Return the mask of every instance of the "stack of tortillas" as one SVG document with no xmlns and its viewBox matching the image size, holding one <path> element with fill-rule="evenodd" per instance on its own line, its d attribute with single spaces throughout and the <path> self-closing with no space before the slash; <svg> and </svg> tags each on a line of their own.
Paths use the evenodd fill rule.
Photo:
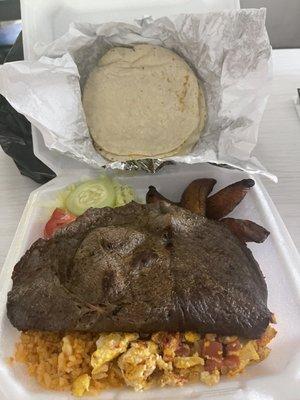
<svg viewBox="0 0 300 400">
<path fill-rule="evenodd" d="M 99 61 L 97 66 L 90 74 L 84 88 L 83 103 L 88 125 L 96 150 L 109 160 L 119 161 L 147 158 L 162 158 L 173 155 L 188 153 L 198 140 L 204 125 L 206 115 L 204 94 L 193 71 L 184 60 L 172 51 L 162 47 L 143 44 L 127 47 L 116 47 L 108 51 Z"/>
</svg>

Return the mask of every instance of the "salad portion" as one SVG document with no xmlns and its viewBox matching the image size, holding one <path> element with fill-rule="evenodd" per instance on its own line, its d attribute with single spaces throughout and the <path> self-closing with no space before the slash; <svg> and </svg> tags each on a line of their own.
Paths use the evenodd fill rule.
<svg viewBox="0 0 300 400">
<path fill-rule="evenodd" d="M 79 216 L 83 214 L 88 208 L 119 207 L 129 203 L 137 198 L 133 189 L 127 185 L 123 185 L 115 179 L 112 179 L 107 176 L 103 175 L 97 179 L 89 180 L 68 187 L 64 192 L 60 194 L 61 206 L 55 208 L 49 220 L 46 224 L 44 231 L 44 237 L 48 239 L 48 238 L 52 237 L 55 231 L 72 222 Z"/>
</svg>

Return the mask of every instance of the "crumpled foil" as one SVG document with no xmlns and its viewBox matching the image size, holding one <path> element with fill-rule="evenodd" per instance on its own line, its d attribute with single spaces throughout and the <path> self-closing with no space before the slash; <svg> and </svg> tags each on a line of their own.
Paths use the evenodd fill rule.
<svg viewBox="0 0 300 400">
<path fill-rule="evenodd" d="M 252 173 L 262 174 L 276 181 L 275 176 L 268 172 L 251 153 L 257 142 L 259 124 L 267 101 L 271 72 L 271 48 L 265 26 L 265 9 L 251 9 L 247 10 L 214 12 L 203 14 L 184 14 L 173 17 L 165 17 L 154 20 L 149 17 L 132 24 L 110 22 L 99 25 L 73 23 L 70 27 L 68 33 L 47 46 L 37 45 L 35 50 L 39 56 L 37 61 L 25 61 L 5 64 L 0 71 L 0 91 L 17 111 L 25 115 L 33 125 L 38 128 L 48 149 L 58 151 L 96 168 L 103 167 L 134 170 L 142 169 L 154 172 L 166 162 L 194 163 L 209 162 L 236 168 Z M 90 72 L 104 53 L 114 46 L 129 46 L 137 43 L 147 43 L 163 46 L 171 49 L 184 58 L 194 70 L 205 90 L 208 116 L 205 128 L 192 152 L 186 155 L 153 160 L 149 159 L 126 162 L 111 162 L 102 157 L 94 148 L 87 126 L 81 100 L 81 91 Z"/>
</svg>

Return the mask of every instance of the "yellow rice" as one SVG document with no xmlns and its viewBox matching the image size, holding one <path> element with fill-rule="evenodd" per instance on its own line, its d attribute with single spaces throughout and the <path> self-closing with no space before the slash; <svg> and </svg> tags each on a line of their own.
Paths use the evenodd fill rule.
<svg viewBox="0 0 300 400">
<path fill-rule="evenodd" d="M 99 337 L 99 333 L 90 333 L 70 332 L 62 333 L 54 332 L 28 331 L 21 333 L 20 339 L 16 346 L 16 351 L 13 361 L 24 363 L 29 374 L 36 379 L 41 386 L 49 390 L 70 391 L 77 395 L 88 394 L 95 394 L 104 389 L 123 386 L 125 383 L 116 358 L 108 363 L 105 377 L 100 379 L 92 375 L 91 356 L 97 349 L 96 343 Z M 169 362 L 173 367 L 174 373 L 167 370 L 159 374 L 158 370 L 149 380 L 149 387 L 154 384 L 159 386 L 170 385 L 180 385 L 189 381 L 200 381 L 209 385 L 218 383 L 220 376 L 220 370 L 216 370 L 209 373 L 200 365 L 189 364 L 189 369 L 176 365 L 180 362 L 188 360 L 193 362 L 193 358 L 175 357 L 174 351 L 179 334 L 167 334 L 172 338 L 167 346 L 159 352 L 164 359 L 161 363 Z M 276 334 L 275 329 L 270 326 L 259 340 L 241 340 L 241 349 L 234 353 L 240 357 L 240 368 L 224 373 L 229 376 L 234 376 L 242 372 L 248 364 L 261 361 L 268 356 L 270 350 L 266 346 Z M 183 336 L 190 347 L 202 341 L 200 335 L 188 331 Z M 219 337 L 223 344 L 233 340 L 237 337 Z M 217 335 L 205 335 L 206 340 L 214 341 Z M 152 334 L 152 340 L 159 339 L 164 333 Z M 148 343 L 138 339 L 137 343 Z M 79 390 L 73 390 L 75 386 L 79 386 Z"/>
</svg>

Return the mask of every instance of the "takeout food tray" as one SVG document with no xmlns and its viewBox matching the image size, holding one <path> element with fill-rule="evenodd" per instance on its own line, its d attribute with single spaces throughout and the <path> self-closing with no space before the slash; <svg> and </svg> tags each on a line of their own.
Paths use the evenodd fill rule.
<svg viewBox="0 0 300 400">
<path fill-rule="evenodd" d="M 271 343 L 272 351 L 268 359 L 257 365 L 250 366 L 245 373 L 233 379 L 223 379 L 219 385 L 210 388 L 201 384 L 186 385 L 182 388 L 160 388 L 138 393 L 126 389 L 106 391 L 95 397 L 102 399 L 122 399 L 126 400 L 143 399 L 163 400 L 174 399 L 273 400 L 299 400 L 300 386 L 300 313 L 299 309 L 300 291 L 299 255 L 276 209 L 259 179 L 255 177 L 256 184 L 243 201 L 232 213 L 234 217 L 252 220 L 270 230 L 271 234 L 264 244 L 249 244 L 266 278 L 269 292 L 269 309 L 276 314 L 278 335 Z M 6 296 L 12 285 L 11 274 L 14 266 L 31 244 L 43 234 L 44 225 L 55 206 L 55 200 L 59 192 L 71 183 L 98 176 L 100 171 L 92 170 L 69 158 L 48 150 L 37 130 L 33 128 L 33 141 L 35 154 L 56 172 L 58 177 L 31 193 L 25 208 L 0 276 L 1 281 L 0 298 L 0 399 L 15 400 L 38 400 L 75 399 L 72 395 L 66 392 L 49 392 L 37 385 L 34 379 L 29 377 L 23 365 L 18 364 L 8 365 L 7 358 L 13 355 L 15 343 L 19 335 L 18 331 L 11 326 L 6 315 Z M 92 0 L 54 0 L 47 2 L 40 0 L 22 0 L 22 9 L 25 59 L 34 59 L 34 46 L 37 40 L 46 44 L 65 33 L 71 21 L 85 21 L 101 23 L 109 20 L 128 21 L 150 14 L 156 17 L 166 14 L 172 9 L 172 13 L 189 12 L 199 12 L 224 8 L 239 8 L 239 0 L 132 0 L 125 3 L 119 0 L 102 1 Z M 176 201 L 187 184 L 195 178 L 210 177 L 218 180 L 214 192 L 235 181 L 250 177 L 246 173 L 205 164 L 191 166 L 183 165 L 167 166 L 154 175 L 142 173 L 119 173 L 117 177 L 120 181 L 132 186 L 140 199 L 144 197 L 149 185 L 155 185 L 160 192 Z"/>
<path fill-rule="evenodd" d="M 298 400 L 300 388 L 299 374 L 300 368 L 300 313 L 299 309 L 300 277 L 299 269 L 300 259 L 296 249 L 277 211 L 259 179 L 256 177 L 254 186 L 243 201 L 232 214 L 234 217 L 249 219 L 267 228 L 271 233 L 266 243 L 249 245 L 266 278 L 269 292 L 269 309 L 276 314 L 278 335 L 271 345 L 272 351 L 268 359 L 259 364 L 249 367 L 245 373 L 233 379 L 223 379 L 219 385 L 210 388 L 200 384 L 187 385 L 182 388 L 156 389 L 140 393 L 123 389 L 107 391 L 99 394 L 98 398 L 105 399 L 199 399 L 285 399 Z M 69 394 L 49 392 L 37 386 L 34 380 L 29 378 L 23 366 L 15 364 L 11 367 L 5 360 L 14 353 L 14 345 L 19 334 L 11 325 L 6 316 L 6 295 L 11 286 L 11 274 L 14 265 L 33 242 L 42 235 L 43 229 L 59 192 L 71 183 L 97 176 L 96 171 L 74 171 L 72 175 L 60 176 L 33 192 L 29 198 L 1 274 L 0 311 L 1 324 L 0 337 L 0 392 L 4 399 L 14 400 L 21 399 L 68 399 L 73 397 Z M 221 168 L 207 164 L 191 166 L 182 165 L 168 166 L 154 175 L 140 173 L 131 175 L 123 174 L 118 175 L 119 180 L 135 188 L 140 199 L 144 197 L 149 185 L 154 184 L 160 192 L 175 201 L 187 184 L 195 178 L 210 177 L 217 179 L 215 191 L 237 180 L 250 177 L 243 172 Z"/>
</svg>

